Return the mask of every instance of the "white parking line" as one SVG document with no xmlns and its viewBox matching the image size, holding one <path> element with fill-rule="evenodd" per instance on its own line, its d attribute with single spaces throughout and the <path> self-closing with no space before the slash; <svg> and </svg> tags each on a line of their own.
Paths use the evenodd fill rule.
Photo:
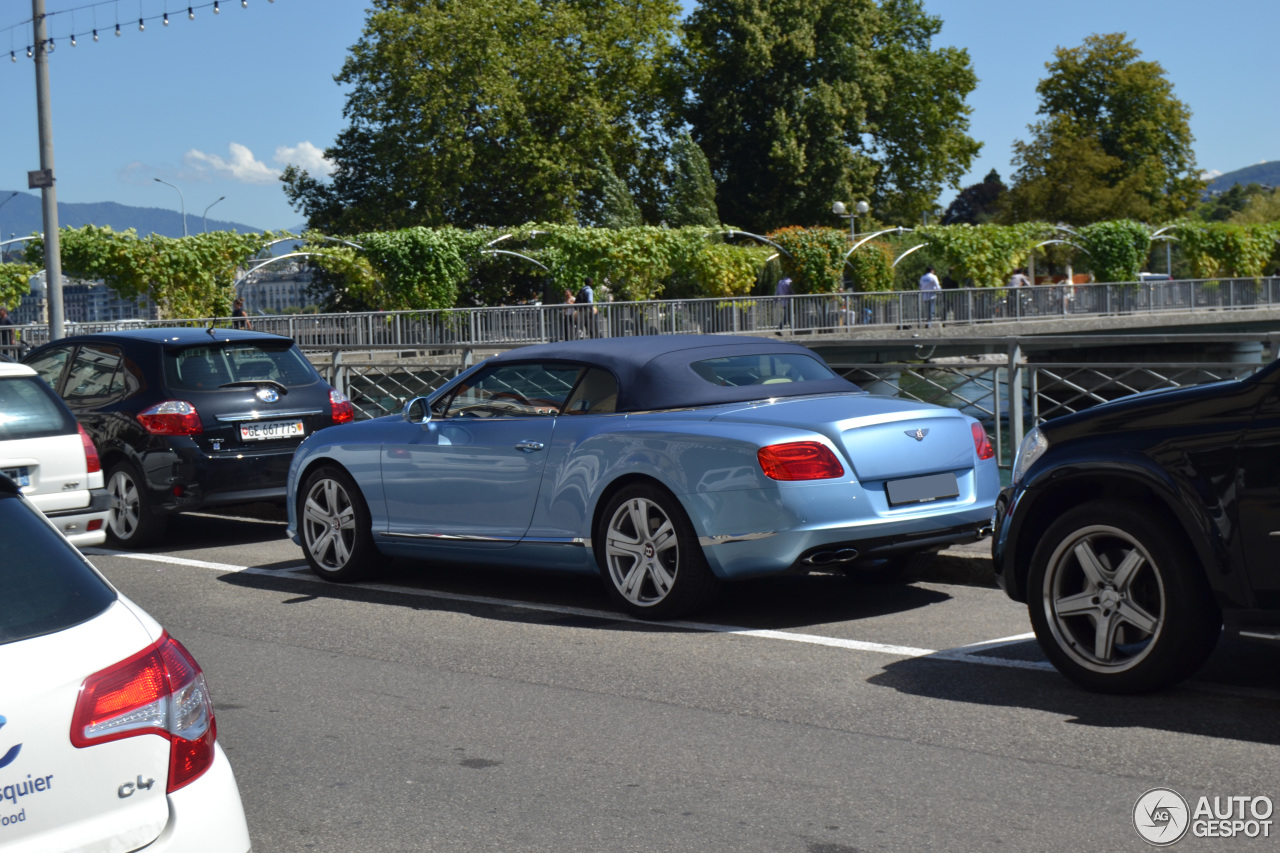
<svg viewBox="0 0 1280 853">
<path fill-rule="evenodd" d="M 926 658 L 1023 669 L 1051 670 L 1052 666 L 1046 662 L 1015 660 L 977 655 L 983 651 L 1025 640 L 1033 635 L 1029 634 L 983 642 L 950 650 L 937 650 L 781 631 L 682 621 L 654 621 L 640 620 L 617 612 L 419 589 L 379 583 L 360 583 L 349 587 L 410 596 L 521 609 L 701 632 L 726 634 L 823 646 L 909 658 Z M 275 568 L 240 566 L 155 554 L 142 554 L 97 548 L 85 548 L 85 554 L 119 557 L 220 571 L 269 576 L 289 575 L 298 580 L 326 583 L 313 575 L 306 566 Z"/>
</svg>

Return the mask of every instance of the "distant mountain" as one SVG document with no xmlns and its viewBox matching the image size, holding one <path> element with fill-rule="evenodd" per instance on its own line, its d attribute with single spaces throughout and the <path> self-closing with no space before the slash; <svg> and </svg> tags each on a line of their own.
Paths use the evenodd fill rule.
<svg viewBox="0 0 1280 853">
<path fill-rule="evenodd" d="M 58 203 L 58 218 L 60 227 L 82 227 L 86 225 L 108 226 L 117 231 L 135 229 L 139 235 L 157 234 L 174 238 L 183 236 L 182 214 L 177 211 L 159 208 L 132 207 L 112 202 L 86 203 Z M 22 236 L 43 232 L 43 216 L 39 192 L 20 192 L 15 197 L 12 190 L 0 190 L 0 235 L 7 240 L 9 235 Z M 242 233 L 256 233 L 265 230 L 254 226 L 209 218 L 206 223 L 209 230 L 235 231 Z M 187 212 L 187 229 L 190 234 L 200 233 L 206 224 L 200 215 Z"/>
<path fill-rule="evenodd" d="M 1268 161 L 1242 168 L 1215 177 L 1208 183 L 1207 191 L 1212 194 L 1224 192 L 1232 186 L 1237 184 L 1246 185 L 1253 183 L 1271 187 L 1280 187 L 1280 161 Z"/>
</svg>

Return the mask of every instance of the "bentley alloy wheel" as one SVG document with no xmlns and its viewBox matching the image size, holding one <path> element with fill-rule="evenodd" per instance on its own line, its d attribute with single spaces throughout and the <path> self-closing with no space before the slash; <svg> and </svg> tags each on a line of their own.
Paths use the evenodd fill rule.
<svg viewBox="0 0 1280 853">
<path fill-rule="evenodd" d="M 309 475 L 302 491 L 298 509 L 298 517 L 306 559 L 312 570 L 322 577 L 337 581 L 355 581 L 368 575 L 374 552 L 372 542 L 370 516 L 359 489 L 346 472 L 336 467 L 326 466 Z"/>
<path fill-rule="evenodd" d="M 635 485 L 618 492 L 606 509 L 599 553 L 603 558 L 602 568 L 613 596 L 631 613 L 649 618 L 668 618 L 688 611 L 699 605 L 714 585 L 714 577 L 707 566 L 689 522 L 676 499 L 655 486 Z"/>
</svg>

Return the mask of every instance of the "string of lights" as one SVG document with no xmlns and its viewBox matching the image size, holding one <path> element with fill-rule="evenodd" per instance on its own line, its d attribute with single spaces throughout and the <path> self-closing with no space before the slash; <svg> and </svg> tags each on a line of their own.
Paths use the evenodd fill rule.
<svg viewBox="0 0 1280 853">
<path fill-rule="evenodd" d="M 99 0 L 95 2 L 63 10 L 45 13 L 46 27 L 50 35 L 40 46 L 46 54 L 51 53 L 62 43 L 76 48 L 80 41 L 87 39 L 97 43 L 101 36 L 110 35 L 121 37 L 125 29 L 131 29 L 136 23 L 132 17 L 120 18 L 120 0 Z M 190 21 L 194 21 L 198 13 L 220 14 L 223 8 L 238 5 L 242 8 L 248 8 L 250 0 L 214 0 L 202 3 L 173 0 L 174 10 L 171 15 L 169 0 L 165 0 L 159 13 L 148 16 L 143 11 L 143 0 L 138 0 L 138 16 L 136 24 L 138 32 L 145 32 L 148 24 L 168 27 L 173 19 L 181 18 L 183 14 Z M 15 47 L 14 35 L 24 31 L 28 40 L 33 32 L 34 18 L 28 18 L 0 29 L 0 34 L 9 33 L 11 63 L 17 63 L 20 52 L 33 59 L 37 45 L 29 43 L 23 48 Z M 98 25 L 98 9 L 110 7 L 112 24 Z M 92 19 L 93 25 L 80 29 L 76 20 L 77 13 Z M 55 24 L 67 21 L 66 28 L 55 34 Z M 272 4 L 276 0 L 265 0 Z M 160 4 L 152 3 L 152 8 Z"/>
</svg>

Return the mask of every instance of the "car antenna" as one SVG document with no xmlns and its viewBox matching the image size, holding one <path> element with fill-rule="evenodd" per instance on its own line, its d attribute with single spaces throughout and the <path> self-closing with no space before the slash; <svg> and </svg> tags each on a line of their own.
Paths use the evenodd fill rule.
<svg viewBox="0 0 1280 853">
<path fill-rule="evenodd" d="M 206 329 L 207 333 L 216 341 L 216 336 L 214 332 L 214 325 L 211 323 Z"/>
</svg>

